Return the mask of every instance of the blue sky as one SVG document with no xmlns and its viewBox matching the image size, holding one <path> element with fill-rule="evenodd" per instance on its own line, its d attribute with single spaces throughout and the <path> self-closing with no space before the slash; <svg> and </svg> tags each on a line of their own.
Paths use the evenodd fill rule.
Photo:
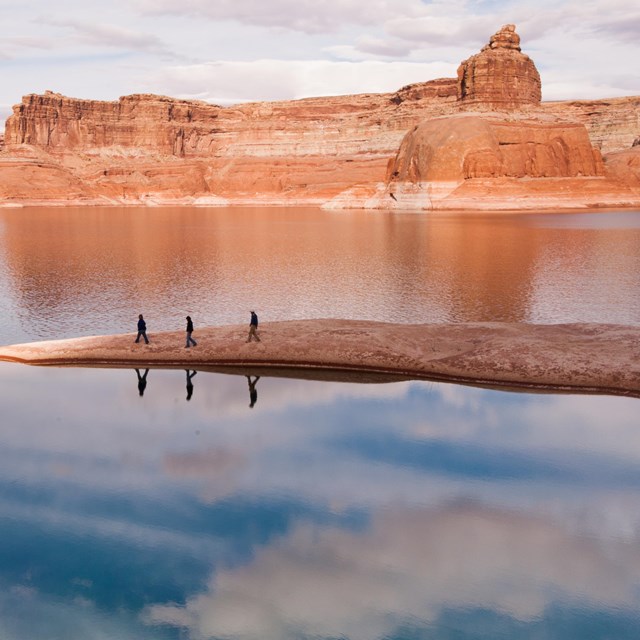
<svg viewBox="0 0 640 640">
<path fill-rule="evenodd" d="M 110 4 L 93 0 L 70 0 L 54 4 L 41 0 L 24 3 L 6 0 L 0 2 L 5 28 L 0 45 L 1 86 L 0 91 L 0 117 L 6 117 L 23 95 L 51 90 L 75 97 L 112 100 L 126 94 L 146 92 L 227 104 L 244 101 L 290 99 L 319 95 L 392 91 L 408 83 L 453 76 L 460 61 L 477 52 L 501 25 L 514 22 L 522 38 L 523 50 L 533 58 L 542 74 L 544 99 L 595 98 L 640 94 L 640 38 L 640 6 L 636 0 L 514 0 L 510 1 L 456 0 L 425 2 L 421 0 L 269 0 L 113 0 Z"/>
</svg>

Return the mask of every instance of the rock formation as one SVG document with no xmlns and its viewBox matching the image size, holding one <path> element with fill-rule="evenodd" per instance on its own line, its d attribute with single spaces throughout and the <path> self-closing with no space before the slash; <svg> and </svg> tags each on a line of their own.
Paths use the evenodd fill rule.
<svg viewBox="0 0 640 640">
<path fill-rule="evenodd" d="M 425 181 L 460 181 L 475 178 L 523 177 L 536 178 L 556 178 L 604 175 L 604 166 L 599 152 L 593 149 L 583 124 L 549 124 L 529 121 L 513 122 L 484 118 L 474 115 L 460 115 L 428 120 L 420 124 L 403 140 L 388 177 L 414 182 Z"/>
<path fill-rule="evenodd" d="M 521 52 L 520 39 L 513 25 L 506 25 L 490 38 L 490 42 L 477 54 L 462 62 L 457 71 L 458 80 L 457 95 L 458 100 L 466 104 L 478 104 L 484 107 L 511 108 L 532 104 L 537 105 L 541 100 L 541 83 L 539 74 L 532 60 Z"/>
<path fill-rule="evenodd" d="M 206 103 L 145 94 L 126 96 L 112 102 L 72 99 L 52 92 L 25 96 L 5 125 L 4 148 L 0 149 L 0 204 L 63 204 L 69 201 L 88 204 L 305 204 L 332 207 L 425 208 L 513 206 L 519 189 L 531 195 L 527 206 L 588 206 L 608 204 L 636 206 L 640 203 L 635 168 L 640 146 L 634 147 L 629 158 L 608 156 L 628 150 L 640 135 L 640 98 L 540 103 L 540 78 L 533 62 L 520 51 L 520 40 L 512 24 L 500 29 L 481 52 L 460 64 L 458 77 L 408 85 L 392 94 L 368 94 L 240 105 L 226 108 Z M 494 197 L 504 187 L 504 197 Z"/>
</svg>

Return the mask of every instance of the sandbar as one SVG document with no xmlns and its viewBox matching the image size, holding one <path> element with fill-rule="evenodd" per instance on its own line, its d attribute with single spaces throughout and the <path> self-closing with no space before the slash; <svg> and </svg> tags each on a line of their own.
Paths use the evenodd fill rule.
<svg viewBox="0 0 640 640">
<path fill-rule="evenodd" d="M 455 382 L 495 387 L 602 393 L 640 397 L 640 327 L 589 323 L 542 325 L 515 323 L 400 324 L 341 319 L 318 319 L 269 322 L 260 325 L 261 342 L 246 343 L 248 327 L 244 325 L 197 328 L 194 335 L 199 345 L 186 349 L 184 331 L 149 332 L 150 344 L 134 343 L 135 334 L 104 335 L 31 343 L 0 347 L 0 360 L 47 366 L 198 368 L 234 372 L 250 368 L 277 373 L 298 371 L 305 378 L 310 374 L 339 375 L 356 374 Z"/>
</svg>

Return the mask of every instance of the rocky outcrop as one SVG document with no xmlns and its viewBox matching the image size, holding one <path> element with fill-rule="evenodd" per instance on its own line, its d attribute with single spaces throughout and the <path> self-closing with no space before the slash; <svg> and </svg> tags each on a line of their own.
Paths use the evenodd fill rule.
<svg viewBox="0 0 640 640">
<path fill-rule="evenodd" d="M 511 122 L 473 115 L 460 115 L 425 121 L 407 134 L 389 171 L 388 179 L 413 182 L 428 181 L 461 181 L 474 178 L 494 178 L 507 177 L 522 178 L 600 176 L 604 175 L 604 167 L 600 153 L 592 148 L 586 130 L 583 125 L 558 123 L 550 124 L 533 121 Z"/>
<path fill-rule="evenodd" d="M 467 105 L 480 105 L 484 107 L 504 108 L 511 109 L 527 105 L 538 105 L 541 100 L 541 83 L 539 74 L 532 60 L 521 52 L 520 39 L 513 25 L 506 25 L 490 38 L 490 42 L 477 54 L 462 62 L 457 70 L 458 82 L 457 99 Z"/>
<path fill-rule="evenodd" d="M 609 176 L 633 188 L 640 190 L 640 146 L 636 145 L 630 149 L 608 155 L 606 163 L 606 171 Z"/>
<path fill-rule="evenodd" d="M 407 134 L 394 161 L 389 165 L 386 188 L 362 196 L 363 206 L 373 208 L 426 209 L 501 209 L 587 208 L 636 206 L 640 204 L 638 184 L 640 149 L 612 154 L 605 164 L 599 151 L 592 146 L 584 126 L 580 123 L 550 122 L 529 119 L 524 115 L 507 120 L 492 116 L 471 113 L 429 120 L 422 123 Z M 338 197 L 332 204 L 337 208 L 344 206 Z"/>
<path fill-rule="evenodd" d="M 240 105 L 226 108 L 206 103 L 145 94 L 126 96 L 112 102 L 73 99 L 52 92 L 25 96 L 6 123 L 5 146 L 0 152 L 0 205 L 74 202 L 92 204 L 305 204 L 332 207 L 484 207 L 520 204 L 528 200 L 516 198 L 518 187 L 532 194 L 531 206 L 589 206 L 595 204 L 634 205 L 638 200 L 633 164 L 613 159 L 604 171 L 600 155 L 627 150 L 640 135 L 640 98 L 540 104 L 540 78 L 532 61 L 521 52 L 519 37 L 511 24 L 499 30 L 481 52 L 460 64 L 459 77 L 409 85 L 392 94 L 368 94 Z M 579 180 L 591 180 L 589 188 L 577 186 Z M 500 198 L 498 183 L 509 186 Z M 492 181 L 496 189 L 487 189 L 483 181 Z"/>
</svg>

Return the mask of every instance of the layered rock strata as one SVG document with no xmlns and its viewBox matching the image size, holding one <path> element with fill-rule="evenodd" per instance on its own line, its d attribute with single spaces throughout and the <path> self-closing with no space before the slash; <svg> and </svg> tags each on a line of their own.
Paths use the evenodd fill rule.
<svg viewBox="0 0 640 640">
<path fill-rule="evenodd" d="M 640 135 L 640 98 L 540 104 L 539 75 L 532 61 L 520 50 L 519 37 L 511 24 L 500 29 L 481 52 L 460 64 L 459 77 L 409 85 L 392 94 L 371 94 L 240 105 L 226 108 L 207 103 L 143 94 L 123 97 L 114 102 L 79 100 L 52 93 L 25 96 L 6 123 L 5 148 L 0 150 L 0 205 L 85 203 L 90 204 L 310 204 L 328 207 L 471 208 L 598 206 L 640 206 L 635 168 L 638 145 L 628 158 L 633 143 Z M 588 143 L 604 154 L 604 163 Z M 624 151 L 626 160 L 611 156 Z M 488 189 L 485 182 L 492 181 L 496 189 Z"/>
<path fill-rule="evenodd" d="M 504 108 L 511 109 L 526 105 L 538 105 L 541 100 L 541 83 L 539 74 L 532 60 L 521 52 L 519 35 L 515 31 L 515 25 L 506 25 L 490 38 L 490 42 L 477 54 L 462 62 L 457 71 L 457 96 L 459 101 L 469 105 L 476 104 L 485 107 Z"/>
<path fill-rule="evenodd" d="M 586 130 L 582 124 L 558 123 L 549 124 L 532 121 L 513 122 L 472 115 L 459 115 L 424 121 L 406 136 L 390 169 L 389 179 L 403 181 L 460 181 L 476 178 L 494 178 L 507 177 L 522 178 L 604 176 L 604 166 L 600 153 L 592 147 Z"/>
<path fill-rule="evenodd" d="M 261 342 L 247 344 L 245 326 L 207 328 L 198 330 L 198 346 L 188 350 L 183 349 L 184 332 L 153 334 L 149 345 L 134 344 L 132 334 L 83 338 L 0 347 L 0 359 L 38 365 L 117 366 L 145 366 L 191 368 L 254 367 L 310 371 L 357 372 L 470 383 L 504 387 L 545 388 L 590 392 L 594 391 L 640 396 L 640 328 L 593 324 L 535 325 L 500 323 L 479 323 L 440 325 L 402 325 L 374 322 L 329 319 L 267 323 L 261 326 Z"/>
</svg>

